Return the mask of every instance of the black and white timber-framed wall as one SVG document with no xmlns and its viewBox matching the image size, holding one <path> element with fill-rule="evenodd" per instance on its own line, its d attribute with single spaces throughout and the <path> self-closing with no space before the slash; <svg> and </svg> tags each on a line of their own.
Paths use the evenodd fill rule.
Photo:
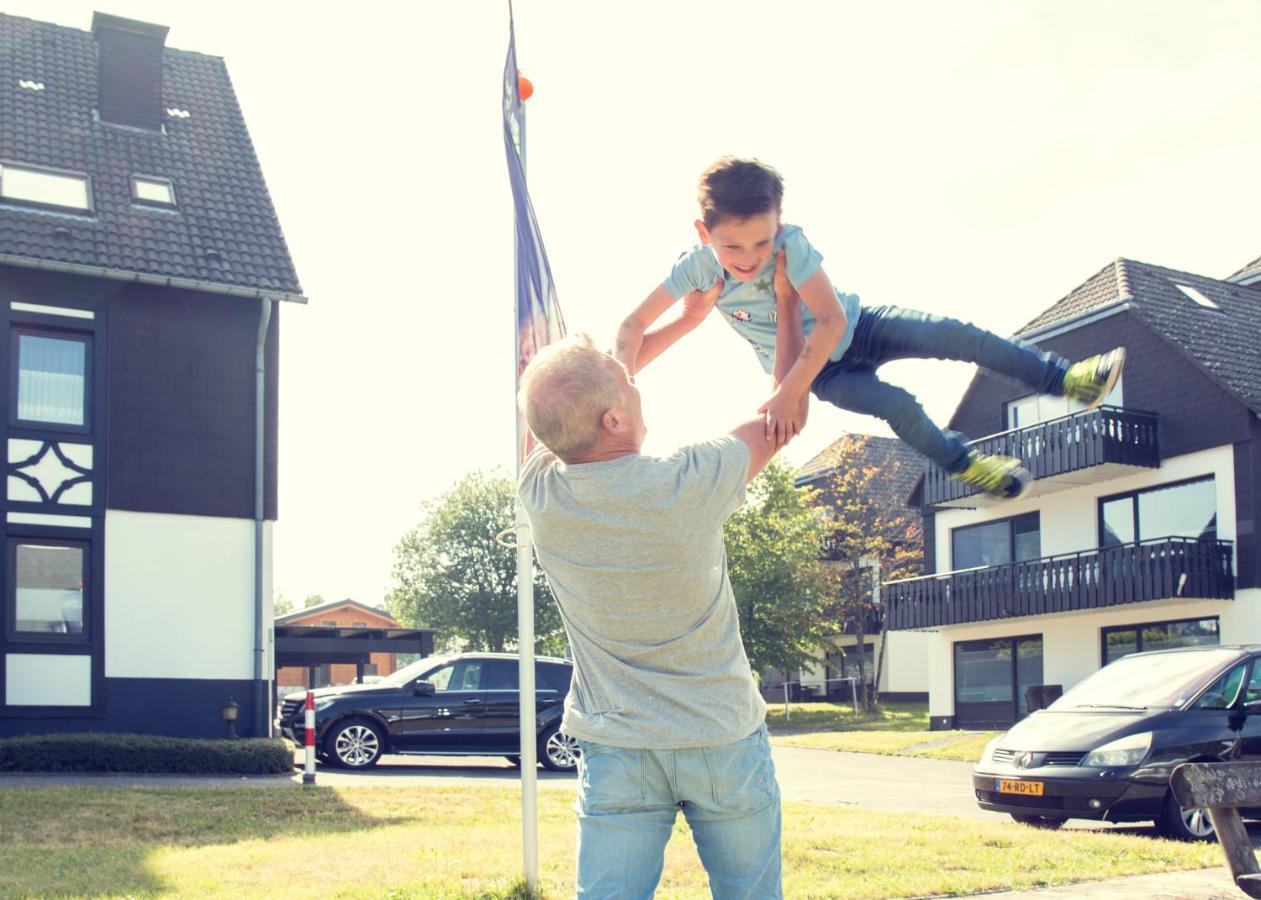
<svg viewBox="0 0 1261 900">
<path fill-rule="evenodd" d="M 0 517 L 5 551 L 0 558 L 0 735 L 85 730 L 216 736 L 223 734 L 219 708 L 230 696 L 241 704 L 239 733 L 266 734 L 270 729 L 271 631 L 271 524 L 276 517 L 279 304 L 304 299 L 222 58 L 165 48 L 167 28 L 96 13 L 91 32 L 0 14 L 0 329 L 0 369 L 8 380 L 2 418 L 6 471 Z"/>
</svg>

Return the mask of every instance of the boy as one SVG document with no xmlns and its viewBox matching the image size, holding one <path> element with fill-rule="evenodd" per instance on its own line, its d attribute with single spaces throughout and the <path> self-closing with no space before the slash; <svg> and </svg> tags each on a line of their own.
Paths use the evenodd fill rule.
<svg viewBox="0 0 1261 900">
<path fill-rule="evenodd" d="M 796 434 L 804 424 L 809 392 L 843 409 L 883 418 L 900 438 L 959 480 L 998 497 L 1013 498 L 1025 493 L 1032 478 L 1017 459 L 969 451 L 960 435 L 939 430 L 910 393 L 876 378 L 876 370 L 887 361 L 908 358 L 954 359 L 973 363 L 1024 382 L 1037 392 L 1069 396 L 1094 409 L 1114 387 L 1124 364 L 1124 348 L 1075 363 L 1026 343 L 1007 339 L 957 320 L 890 306 L 861 307 L 857 295 L 837 293 L 820 265 L 823 256 L 809 244 L 799 226 L 781 224 L 782 179 L 774 169 L 757 161 L 724 157 L 703 172 L 698 189 L 702 216 L 694 223 L 702 243 L 680 258 L 667 278 L 619 327 L 614 354 L 633 374 L 697 325 L 716 304 L 728 324 L 751 343 L 764 368 L 773 375 L 774 393 L 761 408 L 777 446 Z M 776 257 L 805 307 L 797 317 L 798 304 L 775 304 Z M 682 314 L 651 332 L 647 330 L 677 299 L 686 297 Z"/>
</svg>

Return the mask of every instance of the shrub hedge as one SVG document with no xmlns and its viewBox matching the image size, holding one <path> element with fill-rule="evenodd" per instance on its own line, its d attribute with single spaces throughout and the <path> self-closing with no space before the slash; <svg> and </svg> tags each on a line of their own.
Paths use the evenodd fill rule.
<svg viewBox="0 0 1261 900">
<path fill-rule="evenodd" d="M 230 775 L 285 774 L 294 771 L 293 745 L 282 739 L 207 740 L 148 735 L 87 732 L 22 736 L 0 739 L 0 772 L 71 772 Z"/>
</svg>

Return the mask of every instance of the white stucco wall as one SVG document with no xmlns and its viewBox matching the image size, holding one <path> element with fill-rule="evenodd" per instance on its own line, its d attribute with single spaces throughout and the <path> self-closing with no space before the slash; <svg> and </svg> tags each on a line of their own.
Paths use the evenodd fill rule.
<svg viewBox="0 0 1261 900">
<path fill-rule="evenodd" d="M 1217 500 L 1218 536 L 1224 540 L 1235 540 L 1236 519 L 1233 468 L 1233 447 L 1227 445 L 1164 460 L 1161 468 L 1031 498 L 1002 503 L 983 509 L 949 509 L 937 514 L 935 521 L 935 572 L 951 571 L 951 531 L 956 528 L 1033 512 L 1040 512 L 1041 556 L 1048 556 L 1094 549 L 1098 546 L 1098 498 L 1208 475 L 1214 475 Z"/>
<path fill-rule="evenodd" d="M 253 520 L 143 513 L 108 510 L 105 521 L 105 677 L 156 678 L 252 679 L 254 635 L 253 596 L 254 525 Z M 271 630 L 271 523 L 264 524 L 264 621 Z M 263 675 L 268 679 L 274 671 L 269 640 Z"/>
<path fill-rule="evenodd" d="M 1219 617 L 1222 643 L 1261 643 L 1261 588 L 1237 591 L 1235 600 L 1166 600 L 1124 605 L 1101 611 L 1084 611 L 1025 617 L 944 628 L 931 633 L 927 655 L 931 716 L 954 715 L 953 648 L 954 642 L 1041 634 L 1043 639 L 1043 683 L 1064 685 L 1065 691 L 1100 667 L 1102 627 L 1214 616 Z M 1095 550 L 1098 540 L 1098 498 L 1208 475 L 1215 477 L 1218 537 L 1224 540 L 1235 540 L 1236 526 L 1232 446 L 1227 445 L 1165 460 L 1161 468 L 979 510 L 945 510 L 935 520 L 936 570 L 941 573 L 951 570 L 951 529 L 1036 511 L 1040 513 L 1041 556 Z"/>
</svg>

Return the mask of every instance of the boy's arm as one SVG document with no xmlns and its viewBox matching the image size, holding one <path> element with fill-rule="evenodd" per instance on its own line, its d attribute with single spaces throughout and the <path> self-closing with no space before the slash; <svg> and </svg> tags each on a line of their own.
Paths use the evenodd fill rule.
<svg viewBox="0 0 1261 900">
<path fill-rule="evenodd" d="M 676 318 L 648 333 L 647 328 L 655 321 L 676 301 L 663 284 L 657 287 L 622 323 L 617 334 L 613 354 L 627 369 L 630 374 L 635 374 L 686 334 L 695 329 L 712 308 L 722 288 L 722 282 L 720 278 L 709 290 L 691 292 L 683 298 L 683 310 Z"/>
<path fill-rule="evenodd" d="M 777 391 L 801 354 L 804 338 L 800 313 L 800 297 L 788 278 L 785 251 L 781 249 L 776 254 L 776 266 L 773 281 L 777 304 L 775 354 L 772 375 L 772 388 Z M 764 415 L 767 437 L 780 448 L 803 430 L 808 413 L 809 395 L 808 391 L 800 399 L 797 409 L 790 414 L 783 414 L 777 407 L 778 417 L 774 417 L 768 412 L 772 401 L 763 404 L 758 411 Z"/>
<path fill-rule="evenodd" d="M 762 408 L 766 415 L 768 427 L 782 434 L 781 422 L 789 427 L 797 420 L 803 402 L 808 402 L 809 387 L 827 362 L 833 348 L 845 333 L 848 324 L 845 313 L 825 272 L 820 268 L 798 289 L 801 299 L 814 315 L 816 323 L 810 335 L 802 339 L 799 352 L 771 398 Z M 777 327 L 777 341 L 782 332 Z"/>
</svg>

